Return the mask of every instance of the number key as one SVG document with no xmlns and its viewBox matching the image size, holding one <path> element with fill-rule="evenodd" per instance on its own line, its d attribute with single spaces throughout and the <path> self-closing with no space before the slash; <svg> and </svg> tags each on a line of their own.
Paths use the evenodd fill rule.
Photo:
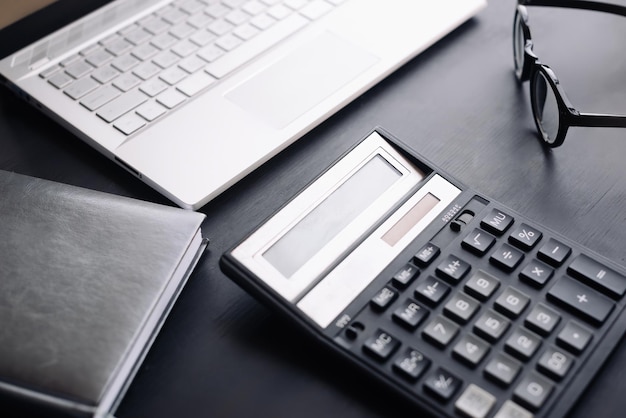
<svg viewBox="0 0 626 418">
<path fill-rule="evenodd" d="M 573 363 L 573 359 L 570 356 L 555 348 L 551 347 L 543 353 L 539 361 L 537 367 L 539 371 L 556 380 L 561 380 L 567 373 L 570 369 Z"/>
<path fill-rule="evenodd" d="M 488 299 L 495 291 L 499 286 L 500 283 L 498 279 L 491 275 L 479 269 L 467 282 L 464 288 L 466 292 L 483 301 Z"/>
<path fill-rule="evenodd" d="M 476 322 L 474 326 L 474 332 L 478 335 L 486 339 L 491 342 L 497 341 L 505 332 L 511 323 L 505 318 L 492 310 L 489 310 L 482 315 Z"/>
<path fill-rule="evenodd" d="M 516 318 L 526 307 L 529 304 L 530 298 L 526 295 L 512 287 L 508 287 L 497 299 L 495 303 L 495 308 L 502 313 L 512 318 Z"/>
<path fill-rule="evenodd" d="M 560 320 L 560 315 L 555 311 L 542 303 L 538 303 L 533 309 L 526 318 L 524 323 L 526 327 L 542 335 L 546 336 L 551 333 Z"/>
<path fill-rule="evenodd" d="M 449 320 L 441 316 L 437 316 L 426 326 L 422 332 L 423 337 L 438 347 L 443 348 L 449 344 L 459 331 L 460 327 Z"/>
<path fill-rule="evenodd" d="M 466 323 L 476 313 L 480 306 L 478 301 L 463 293 L 459 292 L 452 296 L 448 302 L 444 307 L 444 313 L 449 317 L 462 324 Z"/>
</svg>

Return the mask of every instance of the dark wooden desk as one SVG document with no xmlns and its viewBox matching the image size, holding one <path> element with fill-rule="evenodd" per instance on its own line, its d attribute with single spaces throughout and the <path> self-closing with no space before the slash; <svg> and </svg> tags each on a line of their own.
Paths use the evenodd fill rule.
<svg viewBox="0 0 626 418">
<path fill-rule="evenodd" d="M 622 264 L 626 264 L 626 163 L 626 129 L 572 129 L 563 147 L 552 151 L 542 147 L 536 137 L 528 100 L 528 85 L 518 86 L 512 71 L 511 30 L 515 0 L 491 0 L 488 8 L 458 30 L 389 77 L 271 161 L 202 209 L 209 216 L 203 230 L 211 239 L 210 247 L 177 303 L 116 414 L 117 418 L 144 417 L 328 417 L 408 416 L 416 414 L 406 402 L 385 391 L 306 338 L 300 331 L 255 301 L 221 273 L 217 264 L 221 253 L 270 214 L 348 148 L 379 124 L 468 185 Z M 531 25 L 538 55 L 555 69 L 575 106 L 587 111 L 626 113 L 626 55 L 624 51 L 626 19 L 587 12 L 532 8 Z M 0 92 L 0 168 L 118 194 L 169 204 L 166 200 L 2 88 Z M 620 387 L 626 373 L 626 345 L 620 345 L 573 412 L 573 417 L 622 416 L 626 403 Z"/>
</svg>

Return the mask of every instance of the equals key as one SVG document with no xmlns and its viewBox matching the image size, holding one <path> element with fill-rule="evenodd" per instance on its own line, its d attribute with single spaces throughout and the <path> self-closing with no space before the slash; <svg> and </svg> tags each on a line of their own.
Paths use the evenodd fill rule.
<svg viewBox="0 0 626 418">
<path fill-rule="evenodd" d="M 615 299 L 621 298 L 626 291 L 626 278 L 620 274 L 598 262 L 583 254 L 581 254 L 574 259 L 567 270 L 570 275 L 577 278 L 607 295 Z"/>
</svg>

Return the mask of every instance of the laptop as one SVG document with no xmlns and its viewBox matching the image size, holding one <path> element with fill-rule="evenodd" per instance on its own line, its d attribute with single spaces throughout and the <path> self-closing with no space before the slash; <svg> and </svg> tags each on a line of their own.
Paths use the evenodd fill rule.
<svg viewBox="0 0 626 418">
<path fill-rule="evenodd" d="M 183 208 L 198 209 L 299 138 L 410 59 L 462 24 L 487 4 L 484 0 L 115 0 L 0 61 L 0 78 L 7 86 L 109 158 Z M 17 2 L 2 2 L 1 8 L 13 7 Z M 34 6 L 47 0 L 32 1 Z"/>
</svg>

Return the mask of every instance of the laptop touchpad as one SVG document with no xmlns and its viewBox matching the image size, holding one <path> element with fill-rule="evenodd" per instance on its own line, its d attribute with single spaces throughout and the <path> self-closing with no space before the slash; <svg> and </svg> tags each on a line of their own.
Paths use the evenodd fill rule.
<svg viewBox="0 0 626 418">
<path fill-rule="evenodd" d="M 377 62 L 378 58 L 370 53 L 329 32 L 326 32 L 260 72 L 247 81 L 226 94 L 227 98 L 244 109 L 260 116 L 276 128 L 281 129 L 316 105 Z"/>
</svg>

